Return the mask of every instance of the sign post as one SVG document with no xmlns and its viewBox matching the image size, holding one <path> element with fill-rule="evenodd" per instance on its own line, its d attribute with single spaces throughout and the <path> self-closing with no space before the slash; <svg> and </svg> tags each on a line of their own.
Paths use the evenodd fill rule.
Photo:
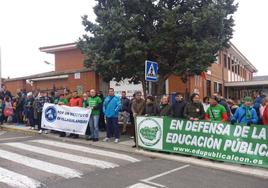
<svg viewBox="0 0 268 188">
<path fill-rule="evenodd" d="M 156 62 L 151 61 L 147 60 L 145 62 L 145 80 L 149 83 L 148 90 L 148 94 L 151 95 L 152 95 L 152 82 L 156 82 L 158 79 L 158 63 Z"/>
</svg>

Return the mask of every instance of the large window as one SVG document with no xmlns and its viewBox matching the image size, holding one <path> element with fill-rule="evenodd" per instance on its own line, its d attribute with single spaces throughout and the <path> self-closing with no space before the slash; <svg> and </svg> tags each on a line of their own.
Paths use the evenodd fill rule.
<svg viewBox="0 0 268 188">
<path fill-rule="evenodd" d="M 214 93 L 220 93 L 218 94 L 222 95 L 222 84 L 217 82 L 214 82 Z"/>
<path fill-rule="evenodd" d="M 222 84 L 218 83 L 218 92 L 221 96 L 222 94 Z"/>
<path fill-rule="evenodd" d="M 227 68 L 227 57 L 225 53 L 224 56 L 224 67 Z"/>
<path fill-rule="evenodd" d="M 228 69 L 231 70 L 231 61 L 229 56 L 228 59 Z"/>
<path fill-rule="evenodd" d="M 208 95 L 210 98 L 211 94 L 211 81 L 209 80 L 206 81 L 207 97 Z"/>
</svg>

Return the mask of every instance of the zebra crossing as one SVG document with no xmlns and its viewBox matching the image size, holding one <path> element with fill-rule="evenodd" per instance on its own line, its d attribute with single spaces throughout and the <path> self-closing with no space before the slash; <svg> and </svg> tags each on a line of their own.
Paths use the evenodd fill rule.
<svg viewBox="0 0 268 188">
<path fill-rule="evenodd" d="M 2 143 L 0 147 L 0 187 L 32 188 L 36 188 L 46 186 L 44 182 L 51 181 L 57 181 L 61 179 L 82 178 L 84 174 L 98 170 L 112 169 L 126 164 L 140 162 L 140 159 L 135 158 L 128 155 L 84 146 L 57 141 L 47 140 L 30 140 L 22 142 L 14 142 Z"/>
</svg>

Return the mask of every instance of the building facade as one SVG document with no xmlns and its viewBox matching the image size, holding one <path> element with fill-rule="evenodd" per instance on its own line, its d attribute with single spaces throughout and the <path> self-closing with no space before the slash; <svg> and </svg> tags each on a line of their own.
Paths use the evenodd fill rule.
<svg viewBox="0 0 268 188">
<path fill-rule="evenodd" d="M 14 95 L 18 89 L 23 89 L 27 91 L 37 91 L 41 90 L 46 91 L 50 91 L 54 90 L 61 91 L 67 89 L 71 91 L 77 90 L 80 94 L 84 92 L 93 88 L 97 90 L 107 90 L 108 83 L 103 82 L 100 76 L 93 71 L 89 69 L 85 68 L 83 64 L 84 58 L 83 54 L 77 48 L 75 43 L 66 44 L 53 46 L 41 47 L 40 50 L 42 52 L 54 54 L 55 60 L 55 71 L 48 72 L 29 76 L 5 80 L 5 84 L 12 93 Z"/>
<path fill-rule="evenodd" d="M 77 90 L 81 93 L 92 88 L 106 92 L 109 86 L 109 84 L 102 81 L 101 77 L 91 70 L 85 68 L 83 64 L 84 58 L 83 54 L 80 52 L 75 43 L 61 45 L 42 47 L 41 46 L 40 51 L 46 53 L 54 54 L 55 58 L 55 71 L 18 78 L 5 80 L 5 83 L 8 88 L 14 95 L 17 89 L 25 89 L 26 91 L 41 90 L 49 91 L 54 90 L 60 91 L 68 88 L 71 91 Z M 242 89 L 237 90 L 236 84 L 242 85 L 246 91 L 246 89 L 244 85 L 253 80 L 253 74 L 258 71 L 243 54 L 231 43 L 230 48 L 220 51 L 216 62 L 209 67 L 207 72 L 202 75 L 189 76 L 186 83 L 183 82 L 179 76 L 172 75 L 166 80 L 165 87 L 166 94 L 172 94 L 178 91 L 188 97 L 192 93 L 199 93 L 201 97 L 210 96 L 214 93 L 217 92 L 228 98 L 238 98 L 247 93 L 240 92 Z M 135 86 L 128 84 L 125 90 L 129 90 L 131 94 L 138 88 L 143 88 L 140 86 Z M 124 83 L 111 83 L 114 87 L 118 87 L 118 94 L 123 89 Z"/>
<path fill-rule="evenodd" d="M 238 98 L 242 96 L 236 93 L 229 87 L 229 83 L 246 83 L 253 80 L 253 74 L 257 72 L 257 70 L 243 54 L 231 43 L 230 48 L 223 50 L 218 53 L 218 57 L 216 62 L 214 62 L 205 74 L 201 76 L 197 75 L 189 77 L 187 82 L 183 83 L 180 77 L 174 75 L 170 76 L 166 83 L 166 93 L 180 92 L 184 94 L 189 94 L 194 92 L 199 93 L 201 97 L 210 96 L 214 93 L 219 93 L 227 98 Z"/>
</svg>

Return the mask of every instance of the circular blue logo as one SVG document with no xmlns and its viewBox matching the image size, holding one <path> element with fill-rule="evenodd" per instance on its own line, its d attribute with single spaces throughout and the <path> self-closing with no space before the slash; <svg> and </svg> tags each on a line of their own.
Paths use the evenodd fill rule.
<svg viewBox="0 0 268 188">
<path fill-rule="evenodd" d="M 51 106 L 50 105 L 47 109 L 46 107 L 45 113 L 45 117 L 48 122 L 54 122 L 56 119 L 57 115 L 57 111 L 55 107 Z"/>
</svg>

